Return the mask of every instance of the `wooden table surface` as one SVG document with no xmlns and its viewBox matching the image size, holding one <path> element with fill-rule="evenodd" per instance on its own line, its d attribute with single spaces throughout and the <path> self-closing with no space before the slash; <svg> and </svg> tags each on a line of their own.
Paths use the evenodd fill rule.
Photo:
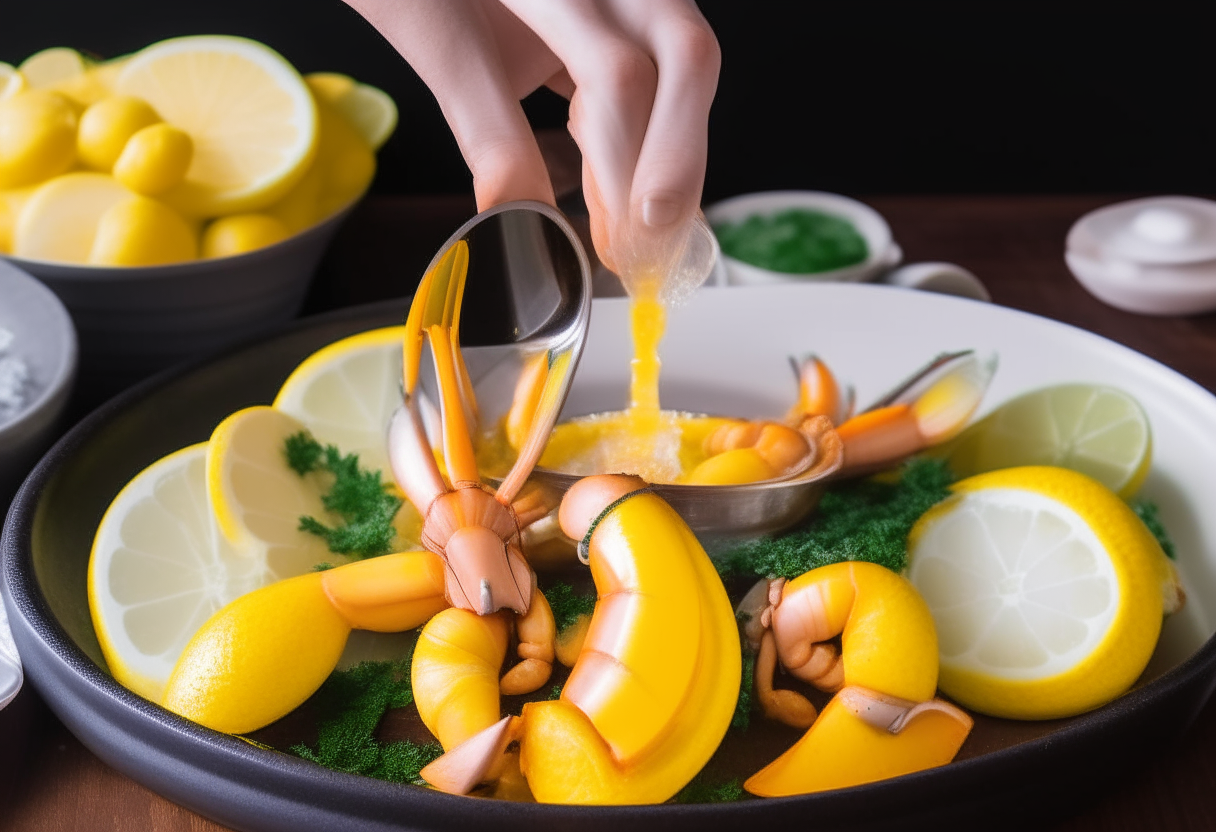
<svg viewBox="0 0 1216 832">
<path fill-rule="evenodd" d="M 1150 356 L 1216 392 L 1216 315 L 1182 318 L 1137 316 L 1107 307 L 1086 293 L 1067 272 L 1062 256 L 1066 232 L 1076 217 L 1117 197 L 1063 196 L 891 196 L 866 199 L 888 219 L 908 261 L 949 260 L 972 270 L 987 285 L 996 303 L 1050 317 L 1096 332 Z M 31 832 L 98 830 L 217 830 L 221 827 L 169 802 L 103 764 L 68 732 L 28 685 L 15 703 L 0 713 L 0 830 Z M 328 255 L 304 310 L 309 313 L 408 294 L 418 275 L 440 243 L 473 209 L 466 197 L 381 197 L 368 200 L 352 217 Z M 1168 753 L 1152 758 L 1110 785 L 1107 794 L 1076 807 L 1074 816 L 1054 819 L 1044 827 L 1073 832 L 1100 830 L 1191 832 L 1216 829 L 1216 704 L 1209 703 L 1193 726 Z"/>
</svg>

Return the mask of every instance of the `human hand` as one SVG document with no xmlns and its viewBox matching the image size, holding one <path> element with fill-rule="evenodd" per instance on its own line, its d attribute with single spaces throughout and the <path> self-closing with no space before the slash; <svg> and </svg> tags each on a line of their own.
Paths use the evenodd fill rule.
<svg viewBox="0 0 1216 832">
<path fill-rule="evenodd" d="M 519 101 L 543 85 L 570 99 L 569 130 L 582 151 L 584 188 L 595 246 L 605 264 L 623 276 L 641 269 L 663 267 L 673 245 L 679 246 L 700 201 L 706 163 L 708 114 L 717 83 L 721 55 L 715 37 L 692 0 L 467 0 L 453 3 L 415 0 L 346 0 L 393 44 L 434 93 L 472 173 L 479 211 L 507 200 L 531 199 L 554 203 L 553 186 Z"/>
</svg>

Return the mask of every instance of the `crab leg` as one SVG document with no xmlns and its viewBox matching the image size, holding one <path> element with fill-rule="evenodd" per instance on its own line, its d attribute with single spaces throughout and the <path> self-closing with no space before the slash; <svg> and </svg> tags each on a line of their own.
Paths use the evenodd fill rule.
<svg viewBox="0 0 1216 832">
<path fill-rule="evenodd" d="M 890 403 L 855 416 L 837 427 L 837 432 L 844 444 L 843 476 L 862 474 L 889 467 L 907 456 L 947 440 L 960 432 L 978 408 L 991 379 L 994 367 L 969 353 L 954 357 L 945 372 L 925 385 L 910 385 L 906 395 L 897 397 Z"/>
<path fill-rule="evenodd" d="M 570 489 L 561 506 L 561 522 L 566 535 L 588 541 L 589 558 L 599 597 L 582 650 L 559 700 L 525 704 L 521 718 L 494 724 L 436 762 L 431 783 L 445 788 L 470 783 L 495 767 L 486 757 L 504 746 L 504 737 L 518 737 L 521 768 L 535 799 L 548 803 L 646 803 L 667 800 L 703 766 L 720 742 L 733 712 L 740 674 L 739 645 L 729 601 L 712 565 L 687 526 L 658 496 L 637 490 L 645 484 L 633 477 L 605 476 L 585 479 Z"/>
<path fill-rule="evenodd" d="M 928 608 L 909 582 L 883 567 L 863 562 L 847 562 L 815 569 L 789 582 L 775 581 L 769 586 L 772 605 L 765 612 L 779 661 L 793 674 L 814 683 L 827 682 L 840 689 L 804 735 L 792 748 L 745 782 L 745 789 L 760 796 L 792 795 L 854 785 L 944 764 L 954 758 L 971 728 L 971 718 L 953 706 L 935 699 L 938 663 L 936 632 Z M 841 655 L 835 665 L 816 655 L 818 643 L 841 636 Z"/>
<path fill-rule="evenodd" d="M 523 484 L 522 478 L 511 492 L 492 495 L 482 487 L 469 428 L 476 410 L 471 400 L 471 384 L 459 350 L 459 319 L 468 265 L 468 244 L 458 240 L 423 278 L 408 317 L 403 349 L 405 408 L 392 418 L 389 453 L 395 478 L 424 518 L 422 544 L 442 558 L 446 568 L 446 596 L 451 604 L 484 615 L 505 607 L 523 613 L 527 611 L 536 579 L 515 544 L 521 526 L 508 504 Z M 418 373 L 424 337 L 430 344 L 439 386 L 444 460 L 451 489 L 444 483 L 428 445 L 419 412 Z"/>
<path fill-rule="evenodd" d="M 800 360 L 790 359 L 798 383 L 799 397 L 787 415 L 786 421 L 797 427 L 805 418 L 822 415 L 831 419 L 833 424 L 841 424 L 853 415 L 854 401 L 854 392 L 851 386 L 842 390 L 828 366 L 815 355 L 809 355 Z"/>
</svg>

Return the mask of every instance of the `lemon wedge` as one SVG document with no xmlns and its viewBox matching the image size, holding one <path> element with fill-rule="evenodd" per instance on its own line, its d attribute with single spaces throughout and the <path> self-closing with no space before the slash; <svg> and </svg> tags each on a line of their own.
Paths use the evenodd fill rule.
<svg viewBox="0 0 1216 832">
<path fill-rule="evenodd" d="M 326 346 L 303 361 L 284 383 L 274 402 L 274 407 L 302 422 L 320 443 L 336 445 L 344 454 L 357 453 L 364 468 L 381 470 L 384 482 L 392 480 L 386 446 L 387 429 L 392 415 L 401 404 L 402 354 L 405 326 L 396 326 L 364 332 Z"/>
<path fill-rule="evenodd" d="M 1021 465 L 1050 465 L 1072 469 L 1093 477 L 1126 499 L 1137 491 L 1150 469 L 1152 448 L 1150 424 L 1141 406 L 1131 395 L 1112 387 L 1080 383 L 1060 385 L 1031 391 L 1005 403 L 966 430 L 945 449 L 951 467 L 960 477 Z"/>
<path fill-rule="evenodd" d="M 105 658 L 116 680 L 143 696 L 157 701 L 179 655 L 196 630 L 219 608 L 270 580 L 264 559 L 249 556 L 228 545 L 214 523 L 208 503 L 205 469 L 208 444 L 203 443 L 184 448 L 152 464 L 124 487 L 106 511 L 95 536 L 88 570 L 88 595 L 94 626 Z"/>
<path fill-rule="evenodd" d="M 318 99 L 331 105 L 351 124 L 372 150 L 379 149 L 395 130 L 398 122 L 398 111 L 394 101 L 387 93 L 373 86 L 360 83 L 348 76 L 337 73 L 313 73 L 305 76 L 305 81 Z"/>
<path fill-rule="evenodd" d="M 0 61 L 0 102 L 26 89 L 26 81 L 21 72 L 9 64 Z"/>
<path fill-rule="evenodd" d="M 167 194 L 165 199 L 186 214 L 201 217 L 260 210 L 286 194 L 306 172 L 316 151 L 317 113 L 311 93 L 296 70 L 279 54 L 256 41 L 226 36 L 199 36 L 170 39 L 150 46 L 130 58 L 117 78 L 117 91 L 146 100 L 166 122 L 186 132 L 194 141 L 194 154 L 184 182 Z"/>
<path fill-rule="evenodd" d="M 132 193 L 107 174 L 78 172 L 56 177 L 39 187 L 29 199 L 18 216 L 13 233 L 13 254 L 23 258 L 65 263 L 88 264 L 101 219 L 110 208 L 132 197 Z"/>
<path fill-rule="evenodd" d="M 1098 707 L 1127 690 L 1141 674 L 1155 648 L 1163 617 L 1163 597 L 1173 592 L 1174 570 L 1147 528 L 1123 501 L 1096 480 L 1065 468 L 1030 466 L 982 474 L 956 483 L 953 495 L 927 512 L 909 534 L 909 577 L 928 603 L 937 627 L 941 663 L 940 688 L 959 703 L 988 715 L 1022 719 L 1044 719 L 1070 716 Z"/>
</svg>

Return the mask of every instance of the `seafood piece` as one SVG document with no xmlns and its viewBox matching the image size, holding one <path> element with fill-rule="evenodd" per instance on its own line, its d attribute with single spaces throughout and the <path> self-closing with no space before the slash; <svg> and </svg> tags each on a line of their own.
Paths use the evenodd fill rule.
<svg viewBox="0 0 1216 832">
<path fill-rule="evenodd" d="M 512 480 L 492 495 L 481 483 L 469 428 L 476 423 L 476 408 L 467 371 L 460 351 L 459 320 L 468 266 L 468 244 L 462 240 L 451 246 L 423 279 L 407 319 L 403 348 L 404 406 L 394 416 L 389 429 L 390 456 L 394 477 L 423 517 L 422 543 L 445 562 L 445 595 L 452 605 L 486 615 L 504 607 L 525 613 L 536 586 L 535 577 L 515 543 L 520 526 L 508 504 L 524 482 Z M 418 376 L 424 339 L 429 341 L 439 385 L 443 456 L 450 486 L 444 481 L 427 441 L 419 406 Z"/>
<path fill-rule="evenodd" d="M 586 478 L 569 489 L 559 513 L 565 534 L 581 541 L 600 595 L 582 649 L 559 700 L 526 704 L 520 717 L 481 716 L 487 727 L 454 748 L 422 771 L 422 777 L 439 789 L 461 793 L 509 768 L 511 762 L 502 752 L 511 741 L 519 741 L 519 767 L 537 801 L 565 803 L 651 803 L 669 799 L 700 770 L 721 741 L 732 715 L 741 671 L 740 648 L 728 597 L 710 561 L 684 522 L 637 477 L 609 475 Z M 439 685 L 453 683 L 443 708 L 472 714 L 485 683 L 464 692 L 453 684 L 463 671 L 455 666 Z M 414 684 L 432 684 L 430 665 L 421 674 L 416 653 Z M 484 626 L 463 617 L 465 633 Z M 462 732 L 445 728 L 451 738 Z M 458 700 L 468 695 L 468 707 Z"/>
<path fill-rule="evenodd" d="M 808 730 L 788 751 L 746 781 L 743 788 L 754 794 L 767 797 L 801 794 L 861 784 L 941 765 L 953 759 L 972 727 L 971 717 L 951 704 L 934 698 L 938 674 L 938 649 L 934 624 L 927 606 L 909 582 L 884 567 L 864 562 L 845 562 L 815 569 L 787 582 L 782 579 L 770 581 L 760 597 L 768 604 L 747 623 L 746 635 L 759 650 L 756 675 L 758 697 L 765 714 Z M 812 704 L 796 691 L 772 689 L 771 680 L 777 661 L 793 676 L 835 694 L 818 716 Z M 841 637 L 839 653 L 828 640 Z M 756 607 L 756 592 L 746 600 Z"/>
<path fill-rule="evenodd" d="M 971 350 L 939 356 L 866 411 L 833 424 L 844 445 L 844 462 L 840 476 L 854 476 L 888 468 L 914 453 L 945 441 L 960 432 L 978 408 L 995 370 L 995 360 L 981 361 Z M 799 399 L 786 421 L 797 424 L 808 417 L 852 412 L 852 395 L 842 396 L 830 371 L 817 357 L 809 356 L 798 366 Z"/>
</svg>

